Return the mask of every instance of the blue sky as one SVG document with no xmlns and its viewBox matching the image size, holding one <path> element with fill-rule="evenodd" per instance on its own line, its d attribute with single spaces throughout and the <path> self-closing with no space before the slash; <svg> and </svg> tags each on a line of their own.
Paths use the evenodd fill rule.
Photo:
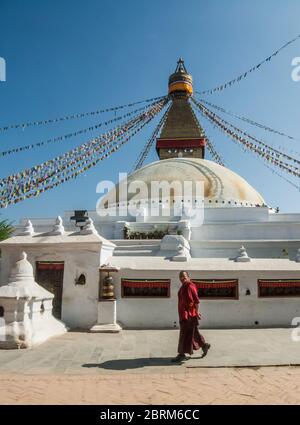
<svg viewBox="0 0 300 425">
<path fill-rule="evenodd" d="M 0 82 L 0 125 L 62 116 L 75 112 L 89 111 L 165 94 L 168 76 L 174 70 L 178 57 L 182 56 L 188 69 L 194 78 L 194 87 L 200 90 L 211 88 L 236 76 L 269 55 L 284 43 L 299 33 L 300 2 L 296 0 L 215 0 L 209 1 L 193 0 L 183 3 L 178 0 L 84 0 L 0 0 L 0 57 L 5 58 L 7 65 L 7 82 Z M 217 104 L 300 138 L 300 84 L 291 80 L 291 60 L 300 54 L 300 39 L 250 77 L 231 88 L 206 98 Z M 73 209 L 94 209 L 97 201 L 96 186 L 101 179 L 117 181 L 119 171 L 129 171 L 152 130 L 151 126 L 110 158 L 100 163 L 85 175 L 39 197 L 2 210 L 2 217 L 17 221 L 22 217 L 51 217 Z M 225 159 L 227 166 L 242 176 L 262 194 L 269 205 L 278 206 L 282 212 L 300 212 L 300 192 L 266 169 L 255 157 L 245 153 L 205 122 L 200 121 Z M 92 119 L 80 120 L 22 130 L 14 130 L 0 134 L 1 150 L 50 138 L 103 121 L 104 117 L 99 116 Z M 48 159 L 79 144 L 96 134 L 92 133 L 72 140 L 0 159 L 0 177 Z M 300 142 L 292 142 L 257 129 L 239 125 L 266 140 L 300 152 Z M 156 155 L 153 149 L 148 161 L 156 160 Z"/>
</svg>

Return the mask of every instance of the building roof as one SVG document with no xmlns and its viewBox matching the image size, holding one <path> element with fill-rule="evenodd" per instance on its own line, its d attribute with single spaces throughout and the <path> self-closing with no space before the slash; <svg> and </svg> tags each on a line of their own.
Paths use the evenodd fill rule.
<svg viewBox="0 0 300 425">
<path fill-rule="evenodd" d="M 0 242 L 0 246 L 20 245 L 24 245 L 61 244 L 103 244 L 111 246 L 115 245 L 98 234 L 93 234 L 83 235 L 78 232 L 66 232 L 62 235 L 51 235 L 51 231 L 47 233 L 37 233 L 32 235 L 20 236 L 17 235 L 5 240 Z"/>
</svg>

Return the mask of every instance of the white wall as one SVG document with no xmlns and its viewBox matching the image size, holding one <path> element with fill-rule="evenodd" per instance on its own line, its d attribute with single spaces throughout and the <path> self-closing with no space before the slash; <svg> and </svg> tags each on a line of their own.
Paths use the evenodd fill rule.
<svg viewBox="0 0 300 425">
<path fill-rule="evenodd" d="M 280 258 L 294 260 L 298 249 L 300 248 L 300 241 L 291 241 L 293 240 L 285 241 L 286 240 L 281 241 L 246 240 L 226 241 L 218 240 L 214 241 L 208 240 L 198 241 L 190 241 L 191 255 L 194 258 L 232 258 L 236 257 L 238 249 L 244 244 L 248 254 L 252 258 L 267 258 L 271 259 L 276 258 Z"/>
<path fill-rule="evenodd" d="M 90 244 L 87 246 L 73 247 L 64 244 L 60 244 L 52 247 L 46 246 L 28 246 L 8 247 L 2 248 L 2 269 L 1 284 L 7 284 L 11 268 L 19 258 L 20 253 L 24 250 L 28 255 L 28 261 L 32 264 L 35 272 L 36 261 L 64 261 L 64 273 L 62 303 L 62 316 L 61 320 L 69 327 L 73 328 L 77 327 L 84 328 L 89 328 L 97 322 L 97 316 L 99 285 L 100 244 Z M 75 279 L 83 272 L 87 278 L 85 286 L 75 285 Z"/>
<path fill-rule="evenodd" d="M 300 239 L 300 223 L 286 222 L 287 223 L 274 222 L 232 223 L 222 223 L 205 224 L 197 228 L 192 228 L 192 240 L 232 240 L 236 239 L 253 240 L 261 240 L 265 239 L 269 240 L 288 239 L 293 240 Z"/>
<path fill-rule="evenodd" d="M 280 214 L 270 213 L 269 209 L 264 207 L 246 207 L 238 206 L 224 207 L 207 204 L 204 210 L 204 225 L 192 229 L 192 240 L 229 239 L 243 239 L 247 240 L 264 239 L 300 239 L 300 214 Z M 135 218 L 131 216 L 122 219 L 119 217 L 101 217 L 94 211 L 88 211 L 88 215 L 94 220 L 95 227 L 102 236 L 107 239 L 115 239 L 115 227 L 117 220 L 130 221 L 134 227 Z M 36 232 L 46 232 L 51 230 L 56 218 L 32 218 L 31 220 Z M 181 217 L 173 217 L 171 213 L 170 218 L 166 217 L 152 217 L 148 216 L 145 221 L 150 225 L 151 223 L 164 222 L 177 223 Z M 77 230 L 73 222 L 69 219 L 75 213 L 72 211 L 66 211 L 63 219 L 64 225 L 66 230 Z M 27 220 L 23 219 L 20 226 L 16 226 L 18 232 Z M 117 239 L 122 238 L 120 234 Z M 136 224 L 137 227 L 142 224 Z"/>
<path fill-rule="evenodd" d="M 28 259 L 35 269 L 36 261 L 65 261 L 62 308 L 62 321 L 71 328 L 78 327 L 88 329 L 97 322 L 100 254 L 100 243 L 82 244 L 71 247 L 63 243 L 56 246 L 27 246 L 21 245 L 2 248 L 1 284 L 7 284 L 11 268 L 18 259 L 21 252 L 25 250 L 28 255 Z M 292 319 L 300 316 L 300 298 L 279 298 L 265 299 L 257 297 L 257 278 L 264 278 L 275 279 L 300 278 L 300 270 L 290 270 L 278 272 L 255 270 L 248 270 L 218 271 L 216 266 L 216 271 L 191 271 L 191 278 L 239 278 L 239 300 L 202 300 L 200 306 L 203 317 L 201 327 L 208 328 L 268 327 L 290 326 Z M 180 286 L 178 275 L 178 264 L 174 264 L 174 270 L 163 270 L 160 265 L 157 270 L 141 270 L 137 267 L 129 268 L 123 266 L 120 272 L 114 274 L 117 303 L 117 319 L 124 327 L 139 328 L 171 328 L 178 325 L 177 302 L 177 293 Z M 171 279 L 171 297 L 162 299 L 150 298 L 121 298 L 121 277 L 139 279 L 166 278 Z M 75 280 L 82 272 L 86 275 L 87 281 L 85 286 L 75 286 Z M 245 295 L 247 288 L 252 292 L 250 296 Z M 183 262 L 182 269 L 186 268 Z"/>
<path fill-rule="evenodd" d="M 257 297 L 257 278 L 300 278 L 299 272 L 291 271 L 277 273 L 258 271 L 236 271 L 232 272 L 226 271 L 216 272 L 191 272 L 191 278 L 239 278 L 239 300 L 201 300 L 200 308 L 203 318 L 199 325 L 204 328 L 228 328 L 251 327 L 289 327 L 293 318 L 300 316 L 300 298 L 278 298 L 266 299 Z M 117 307 L 117 320 L 126 328 L 173 328 L 175 323 L 178 327 L 177 295 L 180 285 L 178 277 L 178 271 L 136 271 L 127 269 L 117 274 L 116 283 Z M 144 279 L 149 278 L 171 278 L 171 297 L 162 299 L 148 298 L 121 298 L 121 277 L 126 278 Z M 250 289 L 251 295 L 246 295 L 246 289 Z"/>
</svg>

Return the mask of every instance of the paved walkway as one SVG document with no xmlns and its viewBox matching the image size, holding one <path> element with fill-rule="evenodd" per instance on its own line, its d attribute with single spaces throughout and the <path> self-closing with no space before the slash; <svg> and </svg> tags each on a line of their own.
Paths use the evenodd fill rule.
<svg viewBox="0 0 300 425">
<path fill-rule="evenodd" d="M 191 359 L 180 365 L 173 364 L 171 360 L 176 354 L 178 335 L 178 330 L 127 330 L 117 334 L 95 334 L 79 332 L 70 332 L 60 337 L 54 338 L 39 346 L 29 350 L 0 350 L 0 374 L 10 373 L 25 374 L 64 374 L 143 373 L 180 373 L 192 368 L 223 367 L 300 365 L 300 342 L 294 342 L 291 337 L 291 329 L 242 329 L 238 330 L 203 330 L 206 339 L 212 346 L 207 356 L 201 359 L 201 352 L 195 352 Z"/>
<path fill-rule="evenodd" d="M 170 360 L 176 353 L 178 330 L 136 331 L 128 330 L 118 334 L 94 334 L 78 332 L 71 332 L 30 350 L 0 350 L 0 404 L 145 404 L 176 405 L 194 404 L 300 404 L 300 367 L 294 366 L 300 362 L 300 342 L 292 342 L 290 329 L 264 329 L 247 330 L 205 330 L 203 333 L 212 346 L 206 358 L 201 359 L 198 352 L 191 359 L 181 365 L 174 365 Z"/>
</svg>

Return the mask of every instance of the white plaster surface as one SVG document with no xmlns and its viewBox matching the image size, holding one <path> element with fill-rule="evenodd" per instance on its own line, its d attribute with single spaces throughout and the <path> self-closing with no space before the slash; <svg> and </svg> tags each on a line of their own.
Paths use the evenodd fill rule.
<svg viewBox="0 0 300 425">
<path fill-rule="evenodd" d="M 78 232 L 70 218 L 75 212 L 66 211 L 62 221 L 65 231 L 63 235 L 50 235 L 55 219 L 30 218 L 36 234 L 29 236 L 15 236 L 0 244 L 2 252 L 0 282 L 6 282 L 12 265 L 20 251 L 25 249 L 33 266 L 38 260 L 65 261 L 63 289 L 62 319 L 68 326 L 89 329 L 98 323 L 99 313 L 106 315 L 98 302 L 99 286 L 99 267 L 108 262 L 120 268 L 120 272 L 115 275 L 116 303 L 116 320 L 125 327 L 148 328 L 178 327 L 177 306 L 178 274 L 181 269 L 189 271 L 192 278 L 234 278 L 239 280 L 239 300 L 204 300 L 200 302 L 203 315 L 202 325 L 207 328 L 220 327 L 262 327 L 289 326 L 293 318 L 300 316 L 300 298 L 279 298 L 265 299 L 257 297 L 257 278 L 277 279 L 300 278 L 300 262 L 295 261 L 300 248 L 300 213 L 275 213 L 274 209 L 266 205 L 264 199 L 249 183 L 232 171 L 206 160 L 198 160 L 182 158 L 156 162 L 148 165 L 130 177 L 128 183 L 138 177 L 149 186 L 153 180 L 203 181 L 206 192 L 203 202 L 204 220 L 201 226 L 186 220 L 171 207 L 168 217 L 161 214 L 166 205 L 161 206 L 160 216 L 151 215 L 152 198 L 147 199 L 148 204 L 137 218 L 128 214 L 124 216 L 99 217 L 96 211 L 89 211 L 88 215 L 92 220 L 95 231 L 85 235 Z M 121 278 L 147 279 L 160 278 L 171 278 L 171 297 L 166 299 L 127 299 L 121 297 Z M 172 245 L 164 244 L 165 240 L 123 240 L 123 230 L 125 223 L 132 231 L 149 232 L 161 227 L 169 228 L 174 237 L 179 230 L 185 238 L 184 253 Z M 241 246 L 245 247 L 246 252 L 251 261 L 234 261 Z M 83 272 L 86 276 L 86 286 L 75 285 L 75 279 Z M 19 230 L 25 228 L 27 218 L 21 221 Z M 132 198 L 128 201 L 133 205 L 136 200 Z M 251 295 L 245 295 L 248 289 Z"/>
<path fill-rule="evenodd" d="M 4 331 L 1 335 L 0 342 L 0 348 L 29 348 L 34 345 L 39 344 L 54 336 L 60 335 L 67 330 L 64 324 L 52 316 L 52 307 L 53 295 L 37 284 L 34 280 L 32 266 L 27 259 L 27 256 L 24 251 L 12 269 L 8 284 L 0 287 L 0 304 L 4 311 Z"/>
<path fill-rule="evenodd" d="M 99 267 L 106 262 L 112 256 L 113 250 L 115 245 L 98 235 L 93 234 L 85 235 L 70 233 L 54 236 L 52 235 L 38 234 L 34 236 L 16 236 L 5 241 L 0 244 L 2 253 L 1 282 L 5 282 L 8 280 L 11 268 L 22 251 L 26 250 L 30 262 L 35 270 L 37 261 L 64 261 L 63 293 L 62 298 L 62 321 L 72 328 L 89 328 L 97 322 L 98 312 L 99 276 Z M 86 284 L 82 286 L 75 284 L 76 280 L 82 273 L 86 276 Z"/>
</svg>

